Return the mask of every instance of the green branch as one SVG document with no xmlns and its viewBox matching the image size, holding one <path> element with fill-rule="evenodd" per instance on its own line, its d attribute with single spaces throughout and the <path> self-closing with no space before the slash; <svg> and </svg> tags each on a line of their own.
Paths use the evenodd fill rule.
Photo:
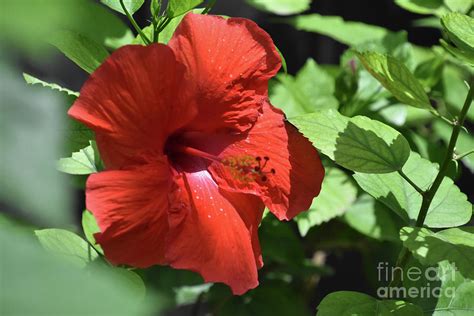
<svg viewBox="0 0 474 316">
<path fill-rule="evenodd" d="M 124 4 L 123 0 L 119 0 L 122 8 L 130 22 L 138 33 L 142 39 L 147 45 L 153 43 L 148 38 L 143 32 L 136 22 L 127 9 Z"/>
<path fill-rule="evenodd" d="M 449 165 L 454 158 L 454 151 L 459 134 L 463 127 L 464 121 L 469 109 L 473 101 L 474 87 L 474 80 L 471 80 L 469 91 L 461 111 L 458 117 L 454 122 L 454 127 L 450 139 L 445 157 L 436 177 L 428 191 L 422 194 L 422 202 L 415 226 L 419 228 L 423 226 L 430 206 L 433 199 L 443 180 L 446 175 Z M 396 269 L 397 272 L 402 270 L 402 272 L 396 274 L 389 286 L 392 287 L 398 287 L 403 277 L 399 274 L 403 272 L 405 267 L 410 257 L 410 253 L 407 248 L 403 248 L 396 265 L 397 267 L 401 267 L 401 269 Z M 410 182 L 410 180 L 405 175 L 404 179 Z M 402 177 L 403 177 L 402 171 L 401 173 Z"/>
</svg>

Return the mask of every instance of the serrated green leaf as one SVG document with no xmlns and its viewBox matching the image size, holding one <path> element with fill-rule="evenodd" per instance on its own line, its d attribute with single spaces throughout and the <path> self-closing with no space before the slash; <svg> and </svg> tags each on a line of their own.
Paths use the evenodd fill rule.
<svg viewBox="0 0 474 316">
<path fill-rule="evenodd" d="M 88 147 L 82 149 L 78 152 L 74 152 L 71 157 L 67 158 L 61 158 L 58 162 L 57 167 L 59 171 L 69 174 L 76 175 L 85 175 L 97 172 L 94 149 L 91 143 Z"/>
<path fill-rule="evenodd" d="M 36 230 L 35 233 L 42 246 L 49 252 L 54 255 L 62 258 L 73 264 L 77 265 L 79 267 L 84 267 L 89 263 L 96 259 L 98 255 L 95 251 L 87 242 L 77 235 L 66 230 L 58 229 L 44 229 L 42 230 Z"/>
<path fill-rule="evenodd" d="M 452 228 L 440 231 L 436 233 L 430 230 L 425 228 L 405 227 L 401 229 L 400 236 L 404 246 L 410 250 L 415 257 L 424 265 L 433 265 L 444 260 L 446 260 L 455 265 L 462 275 L 467 278 L 474 279 L 474 247 L 474 227 L 468 227 Z"/>
<path fill-rule="evenodd" d="M 408 158 L 410 151 L 409 145 L 405 138 L 395 130 L 383 123 L 360 116 L 350 118 L 343 116 L 333 109 L 325 111 L 319 111 L 290 119 L 291 123 L 295 125 L 319 150 L 340 165 L 354 171 L 372 173 L 385 173 L 400 170 Z"/>
<path fill-rule="evenodd" d="M 168 17 L 174 18 L 184 14 L 192 10 L 197 6 L 203 2 L 203 0 L 169 0 L 168 5 L 168 12 L 167 10 Z"/>
<path fill-rule="evenodd" d="M 288 15 L 297 14 L 305 11 L 310 8 L 311 0 L 269 0 L 271 1 L 265 0 L 246 0 L 247 3 L 262 11 L 273 13 L 279 15 Z"/>
<path fill-rule="evenodd" d="M 323 299 L 318 307 L 318 311 L 317 316 L 349 315 L 378 316 L 398 315 L 401 316 L 423 316 L 423 311 L 418 306 L 399 300 L 378 300 L 366 294 L 357 292 L 347 291 L 340 291 L 338 292 L 334 292 L 328 295 Z"/>
<path fill-rule="evenodd" d="M 57 84 L 53 83 L 49 83 L 41 80 L 26 73 L 23 73 L 23 76 L 26 82 L 33 85 L 38 84 L 46 88 L 50 88 L 50 89 L 65 93 L 68 95 L 75 97 L 79 97 L 79 93 L 62 87 Z"/>
<path fill-rule="evenodd" d="M 421 195 L 402 178 L 397 172 L 379 175 L 358 173 L 354 174 L 354 178 L 362 189 L 384 204 L 391 209 L 403 219 L 407 223 L 415 222 L 419 212 L 422 200 Z M 450 178 L 445 177 L 431 203 L 425 222 L 426 227 L 441 228 L 459 226 L 467 223 L 472 216 L 472 207 L 471 203 L 467 201 L 466 195 L 460 191 Z M 438 166 L 422 158 L 416 153 L 412 152 L 408 160 L 402 170 L 409 178 L 423 190 L 429 188 L 437 174 L 438 170 Z"/>
<path fill-rule="evenodd" d="M 342 171 L 336 168 L 327 169 L 320 194 L 315 198 L 309 210 L 300 214 L 295 218 L 301 235 L 305 236 L 311 227 L 315 226 L 334 218 L 342 215 L 350 206 L 355 201 L 357 194 L 357 189 L 349 176 Z"/>
<path fill-rule="evenodd" d="M 85 210 L 82 215 L 82 225 L 84 234 L 89 242 L 90 244 L 94 245 L 94 247 L 99 253 L 103 254 L 103 251 L 100 245 L 96 243 L 95 239 L 94 234 L 100 232 L 100 229 L 93 214 L 89 211 Z"/>
<path fill-rule="evenodd" d="M 443 6 L 443 0 L 395 0 L 395 3 L 406 10 L 416 13 L 421 14 L 435 14 L 440 15 L 447 11 Z"/>
<path fill-rule="evenodd" d="M 108 51 L 100 44 L 78 33 L 71 31 L 58 31 L 51 37 L 50 42 L 59 49 L 59 50 L 80 67 L 89 73 L 92 73 L 109 55 Z"/>
<path fill-rule="evenodd" d="M 372 52 L 357 53 L 359 58 L 367 70 L 388 90 L 401 102 L 415 107 L 433 110 L 428 97 L 421 84 L 408 69 L 404 64 L 397 59 L 388 55 Z"/>
<path fill-rule="evenodd" d="M 138 11 L 143 4 L 144 4 L 144 0 L 123 0 L 124 5 L 128 12 L 133 15 L 136 11 Z M 112 9 L 122 14 L 126 14 L 125 13 L 121 5 L 120 0 L 100 0 L 100 2 Z"/>
<path fill-rule="evenodd" d="M 384 38 L 389 32 L 388 30 L 378 26 L 366 24 L 360 22 L 344 21 L 340 16 L 324 16 L 317 14 L 312 14 L 308 15 L 302 15 L 288 20 L 290 24 L 294 26 L 298 30 L 319 33 L 330 37 L 340 42 L 350 46 L 354 46 L 362 44 L 369 41 L 380 40 Z"/>
<path fill-rule="evenodd" d="M 353 228 L 363 234 L 378 240 L 387 240 L 394 241 L 398 240 L 399 236 L 397 225 L 395 219 L 393 218 L 389 209 L 381 203 L 374 200 L 374 198 L 364 194 L 358 198 L 356 202 L 350 206 L 344 214 L 344 220 Z"/>
<path fill-rule="evenodd" d="M 319 66 L 310 58 L 295 77 L 287 74 L 282 74 L 277 77 L 278 82 L 271 86 L 270 96 L 273 104 L 284 110 L 287 117 L 291 117 L 324 109 L 334 109 L 338 107 L 338 100 L 334 97 L 335 83 L 334 78 Z"/>
</svg>

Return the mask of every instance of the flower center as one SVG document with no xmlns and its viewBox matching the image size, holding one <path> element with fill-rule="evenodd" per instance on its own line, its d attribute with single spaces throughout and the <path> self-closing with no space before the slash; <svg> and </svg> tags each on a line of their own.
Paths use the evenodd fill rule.
<svg viewBox="0 0 474 316">
<path fill-rule="evenodd" d="M 276 169 L 267 167 L 271 158 L 264 156 L 252 156 L 247 154 L 228 156 L 222 158 L 201 150 L 187 145 L 183 145 L 182 142 L 176 141 L 170 141 L 166 147 L 166 153 L 170 158 L 173 163 L 181 169 L 188 169 L 186 166 L 192 165 L 190 158 L 193 157 L 199 157 L 211 163 L 217 163 L 223 165 L 229 172 L 234 179 L 244 183 L 248 183 L 256 181 L 260 181 L 264 182 L 268 181 L 269 176 L 276 174 Z"/>
</svg>

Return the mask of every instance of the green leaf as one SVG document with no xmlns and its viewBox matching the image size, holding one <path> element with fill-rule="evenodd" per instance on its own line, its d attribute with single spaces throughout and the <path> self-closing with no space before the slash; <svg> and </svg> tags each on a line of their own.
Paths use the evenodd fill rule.
<svg viewBox="0 0 474 316">
<path fill-rule="evenodd" d="M 473 5 L 474 4 L 472 0 L 444 0 L 445 5 L 452 11 L 457 12 L 463 13 L 467 13 Z"/>
<path fill-rule="evenodd" d="M 470 16 L 458 13 L 450 13 L 445 16 L 441 19 L 441 23 L 444 29 L 447 33 L 450 40 L 461 50 L 473 52 L 474 50 L 474 18 L 470 17 Z"/>
<path fill-rule="evenodd" d="M 174 289 L 176 296 L 176 304 L 181 305 L 194 304 L 200 295 L 207 293 L 213 285 L 212 283 L 203 284 L 188 286 L 181 286 Z"/>
<path fill-rule="evenodd" d="M 61 158 L 58 162 L 58 170 L 65 173 L 75 175 L 87 175 L 98 171 L 96 165 L 94 149 L 91 142 L 88 147 L 82 149 L 78 152 L 74 152 L 71 157 L 67 158 Z"/>
<path fill-rule="evenodd" d="M 378 240 L 384 240 L 397 241 L 399 238 L 399 231 L 396 220 L 392 216 L 390 210 L 380 202 L 378 202 L 368 195 L 364 194 L 358 198 L 356 202 L 350 206 L 344 215 L 345 221 L 353 228 L 365 235 Z"/>
<path fill-rule="evenodd" d="M 295 231 L 291 229 L 291 227 L 277 220 L 272 216 L 267 216 L 262 222 L 259 230 L 259 234 L 263 256 L 267 263 L 276 262 L 290 267 L 291 265 L 300 267 L 305 257 L 302 245 Z"/>
<path fill-rule="evenodd" d="M 454 45 L 453 46 L 443 40 L 440 41 L 443 47 L 458 58 L 474 66 L 474 19 L 466 15 L 458 13 L 451 13 L 441 18 L 441 23 L 446 34 L 449 39 Z"/>
<path fill-rule="evenodd" d="M 393 94 L 393 96 L 403 103 L 416 107 L 432 110 L 432 107 L 422 85 L 414 76 L 402 62 L 391 56 L 373 52 L 364 52 L 357 54 L 359 58 L 367 70 L 388 90 Z"/>
<path fill-rule="evenodd" d="M 423 316 L 423 311 L 417 306 L 403 301 L 385 300 L 378 300 L 366 294 L 349 291 L 340 291 L 331 293 L 324 298 L 318 307 L 318 311 L 317 316 L 349 315 L 378 316 L 392 315 L 407 316 Z"/>
<path fill-rule="evenodd" d="M 343 116 L 334 110 L 327 110 L 296 117 L 290 120 L 319 150 L 340 165 L 354 171 L 370 173 L 385 173 L 400 170 L 408 158 L 410 151 L 409 144 L 402 135 L 390 127 L 380 122 L 361 116 L 350 118 Z"/>
<path fill-rule="evenodd" d="M 435 86 L 439 82 L 441 78 L 444 66 L 444 60 L 439 57 L 433 57 L 419 64 L 416 68 L 414 74 L 415 78 L 417 78 L 422 85 L 427 88 L 431 88 Z"/>
<path fill-rule="evenodd" d="M 338 105 L 337 99 L 333 96 L 335 88 L 335 80 L 329 73 L 316 64 L 315 60 L 309 59 L 304 66 L 295 77 L 286 74 L 282 74 L 277 77 L 278 82 L 271 87 L 271 99 L 273 104 L 282 109 L 288 117 L 293 117 L 297 115 L 314 112 L 315 110 L 328 109 L 335 109 Z"/>
<path fill-rule="evenodd" d="M 95 218 L 91 212 L 87 210 L 85 210 L 82 215 L 82 225 L 84 234 L 89 243 L 93 245 L 96 250 L 103 255 L 103 251 L 100 245 L 96 243 L 95 239 L 94 234 L 100 232 L 100 228 L 99 228 Z"/>
<path fill-rule="evenodd" d="M 305 236 L 311 227 L 315 226 L 341 215 L 346 211 L 355 200 L 357 195 L 357 189 L 348 175 L 342 171 L 336 168 L 327 168 L 325 176 L 320 194 L 315 198 L 309 210 L 300 214 L 295 218 L 301 235 Z"/>
<path fill-rule="evenodd" d="M 144 4 L 144 0 L 123 0 L 124 5 L 128 12 L 132 15 L 137 11 L 138 11 L 143 4 Z M 120 0 L 100 0 L 100 2 L 112 9 L 123 14 L 125 14 L 125 13 L 121 5 Z"/>
<path fill-rule="evenodd" d="M 316 14 L 298 16 L 289 20 L 289 23 L 299 30 L 322 34 L 330 37 L 344 44 L 351 46 L 355 46 L 369 41 L 380 40 L 384 38 L 390 31 L 378 26 L 366 24 L 359 22 L 344 21 L 340 16 L 324 16 Z"/>
<path fill-rule="evenodd" d="M 433 316 L 458 315 L 464 315 L 468 316 L 474 312 L 474 281 L 463 277 L 455 265 L 449 264 L 449 261 L 443 261 L 438 264 L 438 276 L 441 282 L 440 289 L 440 296 L 437 300 L 435 307 L 432 309 L 433 313 Z"/>
<path fill-rule="evenodd" d="M 197 6 L 203 2 L 202 0 L 169 0 L 168 7 L 168 12 L 167 10 L 168 17 L 173 18 L 184 14 L 192 10 Z"/>
<path fill-rule="evenodd" d="M 391 209 L 408 223 L 416 221 L 422 202 L 422 197 L 412 186 L 401 177 L 397 172 L 382 175 L 358 173 L 354 174 L 354 178 L 361 188 L 368 193 Z M 472 215 L 472 205 L 468 202 L 465 194 L 460 191 L 450 178 L 445 177 L 432 201 L 424 224 L 429 227 L 438 228 L 458 226 L 465 224 L 469 221 Z M 429 161 L 420 157 L 419 154 L 412 152 L 408 160 L 402 170 L 417 186 L 423 190 L 428 189 L 431 185 L 438 172 L 438 167 Z"/>
<path fill-rule="evenodd" d="M 269 0 L 271 1 L 265 0 L 246 0 L 247 3 L 262 11 L 273 13 L 279 15 L 288 15 L 297 14 L 307 10 L 310 8 L 311 0 Z"/>
<path fill-rule="evenodd" d="M 108 270 L 108 271 L 112 276 L 115 279 L 120 282 L 128 288 L 131 292 L 131 296 L 137 299 L 144 299 L 146 294 L 146 288 L 144 283 L 142 279 L 138 274 L 133 271 L 123 268 L 113 268 Z"/>
<path fill-rule="evenodd" d="M 30 235 L 23 235 L 3 227 L 0 231 L 0 239 L 2 243 L 2 293 L 0 300 L 1 312 L 7 315 L 118 315 L 137 316 L 150 315 L 162 304 L 156 298 L 152 301 L 137 296 L 137 287 L 133 288 L 130 281 L 122 275 L 117 274 L 115 270 L 100 264 L 90 264 L 86 270 L 47 253 Z M 3 284 L 8 284 L 8 291 L 4 290 Z M 29 297 L 28 304 L 25 304 L 25 297 Z"/>
<path fill-rule="evenodd" d="M 395 0 L 395 3 L 406 10 L 416 13 L 421 14 L 436 14 L 440 15 L 446 11 L 443 6 L 443 0 Z"/>
<path fill-rule="evenodd" d="M 45 82 L 26 73 L 23 73 L 23 76 L 26 82 L 33 85 L 38 84 L 46 88 L 50 88 L 50 89 L 62 92 L 74 97 L 78 97 L 79 93 L 60 86 L 58 84 Z"/>
<path fill-rule="evenodd" d="M 87 242 L 77 235 L 66 230 L 58 229 L 44 229 L 42 230 L 36 230 L 35 233 L 41 244 L 47 251 L 54 255 L 62 258 L 80 267 L 84 267 L 89 263 L 96 259 L 99 256 L 91 246 Z"/>
<path fill-rule="evenodd" d="M 100 44 L 78 33 L 71 31 L 59 31 L 53 35 L 50 41 L 57 48 L 80 67 L 89 73 L 92 73 L 109 55 L 108 51 Z"/>
<path fill-rule="evenodd" d="M 414 256 L 424 265 L 434 265 L 441 261 L 446 260 L 455 265 L 461 274 L 467 278 L 474 279 L 474 247 L 474 227 L 468 227 L 452 228 L 440 231 L 436 233 L 430 230 L 425 228 L 405 227 L 401 229 L 400 236 L 404 246 L 410 250 Z"/>
</svg>

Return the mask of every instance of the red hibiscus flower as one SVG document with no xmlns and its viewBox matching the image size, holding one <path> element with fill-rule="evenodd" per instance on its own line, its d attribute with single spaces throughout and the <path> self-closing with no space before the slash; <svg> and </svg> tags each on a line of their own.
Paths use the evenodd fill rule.
<svg viewBox="0 0 474 316">
<path fill-rule="evenodd" d="M 280 219 L 287 220 L 309 208 L 313 198 L 319 193 L 324 172 L 316 150 L 295 128 L 285 121 L 284 114 L 268 102 L 268 80 L 276 74 L 282 63 L 270 37 L 253 22 L 238 18 L 224 19 L 220 17 L 188 14 L 178 28 L 168 46 L 159 44 L 147 46 L 126 46 L 117 50 L 94 72 L 82 88 L 80 96 L 68 113 L 95 131 L 98 146 L 106 167 L 106 171 L 91 175 L 86 185 L 86 205 L 97 219 L 101 232 L 95 236 L 111 263 L 142 267 L 158 264 L 168 264 L 175 268 L 192 270 L 200 273 L 207 282 L 222 282 L 228 284 L 236 295 L 258 286 L 257 270 L 263 266 L 257 231 L 265 205 Z"/>
</svg>

